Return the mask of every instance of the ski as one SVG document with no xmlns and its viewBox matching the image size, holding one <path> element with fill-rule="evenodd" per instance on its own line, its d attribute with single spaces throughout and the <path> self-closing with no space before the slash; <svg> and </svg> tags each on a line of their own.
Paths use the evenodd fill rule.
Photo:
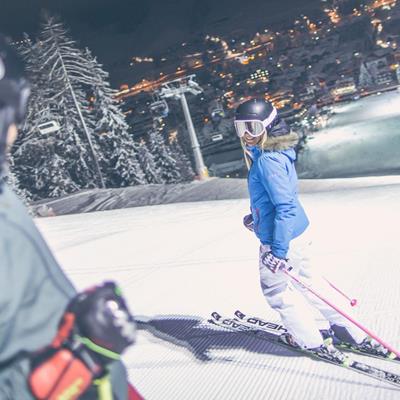
<svg viewBox="0 0 400 400">
<path fill-rule="evenodd" d="M 364 363 L 349 359 L 349 363 L 343 364 L 339 363 L 333 360 L 324 354 L 317 353 L 298 347 L 290 345 L 282 341 L 278 332 L 284 333 L 286 330 L 282 325 L 264 322 L 258 323 L 256 318 L 247 318 L 245 314 L 237 311 L 234 318 L 224 317 L 217 312 L 213 312 L 208 322 L 214 325 L 236 332 L 241 332 L 268 341 L 285 348 L 302 354 L 316 360 L 328 362 L 335 365 L 346 368 L 380 381 L 388 383 L 400 388 L 400 375 L 395 374 L 388 371 L 382 370 Z M 253 321 L 253 323 L 247 321 L 249 320 Z"/>
<path fill-rule="evenodd" d="M 381 355 L 370 352 L 366 350 L 363 350 L 353 346 L 350 344 L 341 343 L 341 344 L 336 345 L 337 348 L 342 350 L 344 351 L 348 351 L 357 354 L 370 357 L 381 360 L 389 361 L 394 363 L 396 364 L 400 364 L 400 359 L 393 354 L 395 358 L 381 356 Z"/>
<path fill-rule="evenodd" d="M 275 323 L 253 316 L 250 317 L 238 310 L 235 313 L 235 318 L 238 318 L 239 320 L 246 321 L 248 324 L 256 326 L 256 327 L 267 331 L 278 336 L 287 331 L 282 325 Z M 348 351 L 353 353 L 372 357 L 378 359 L 392 362 L 396 363 L 400 363 L 400 359 L 394 358 L 385 357 L 363 350 L 354 347 L 350 344 L 340 343 L 342 344 L 335 344 L 335 347 L 343 351 Z"/>
</svg>

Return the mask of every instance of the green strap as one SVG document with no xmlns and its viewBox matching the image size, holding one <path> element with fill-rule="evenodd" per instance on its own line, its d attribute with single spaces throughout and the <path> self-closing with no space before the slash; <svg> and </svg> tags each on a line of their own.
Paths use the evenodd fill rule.
<svg viewBox="0 0 400 400">
<path fill-rule="evenodd" d="M 98 395 L 98 399 L 101 400 L 113 400 L 113 396 L 112 391 L 111 382 L 109 378 L 109 375 L 106 375 L 103 377 L 95 380 L 94 383 L 98 388 L 97 387 Z"/>
<path fill-rule="evenodd" d="M 119 360 L 121 355 L 112 351 L 102 347 L 91 341 L 89 338 L 83 337 L 78 336 L 78 340 L 82 342 L 85 345 L 91 350 L 113 360 Z"/>
</svg>

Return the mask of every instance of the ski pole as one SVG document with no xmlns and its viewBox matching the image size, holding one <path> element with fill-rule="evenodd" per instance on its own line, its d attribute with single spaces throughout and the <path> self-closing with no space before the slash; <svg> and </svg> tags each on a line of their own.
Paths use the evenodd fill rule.
<svg viewBox="0 0 400 400">
<path fill-rule="evenodd" d="M 369 330 L 358 322 L 353 319 L 353 318 L 333 304 L 328 300 L 319 294 L 306 284 L 302 282 L 299 278 L 290 273 L 288 269 L 282 269 L 282 271 L 292 279 L 304 288 L 309 291 L 322 301 L 331 307 L 336 311 L 363 331 L 370 337 L 375 340 L 383 346 L 388 350 L 393 353 L 400 359 L 400 352 L 394 349 L 393 347 L 386 343 L 376 335 Z"/>
<path fill-rule="evenodd" d="M 353 307 L 357 305 L 357 299 L 354 298 L 352 299 L 348 296 L 342 291 L 334 285 L 334 284 L 324 277 L 323 278 L 331 287 L 348 300 L 349 300 L 351 306 Z"/>
</svg>

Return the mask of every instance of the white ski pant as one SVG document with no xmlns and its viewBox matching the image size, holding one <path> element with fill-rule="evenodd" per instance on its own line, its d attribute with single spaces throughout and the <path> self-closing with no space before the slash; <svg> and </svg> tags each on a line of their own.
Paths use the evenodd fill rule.
<svg viewBox="0 0 400 400">
<path fill-rule="evenodd" d="M 334 324 L 345 328 L 358 344 L 365 338 L 366 334 L 337 312 L 306 289 L 291 280 L 289 276 L 280 271 L 273 273 L 261 263 L 261 258 L 264 253 L 270 251 L 270 245 L 261 245 L 259 261 L 261 287 L 264 295 L 270 306 L 280 314 L 283 323 L 289 332 L 301 346 L 309 348 L 319 347 L 324 341 L 318 329 L 327 329 Z M 291 273 L 297 275 L 303 282 L 328 299 L 348 314 L 351 314 L 351 305 L 321 277 L 313 273 L 309 260 L 308 253 L 312 242 L 304 235 L 299 237 L 291 241 L 288 255 L 289 263 L 293 268 Z"/>
</svg>

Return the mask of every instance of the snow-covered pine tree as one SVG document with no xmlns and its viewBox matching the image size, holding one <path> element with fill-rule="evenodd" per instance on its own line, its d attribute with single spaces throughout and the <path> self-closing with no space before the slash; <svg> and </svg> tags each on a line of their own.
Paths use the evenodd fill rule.
<svg viewBox="0 0 400 400">
<path fill-rule="evenodd" d="M 96 163 L 98 156 L 92 139 L 93 133 L 90 127 L 94 125 L 93 117 L 89 110 L 87 96 L 85 92 L 85 85 L 90 84 L 90 77 L 88 77 L 85 57 L 74 41 L 69 38 L 66 28 L 55 17 L 47 16 L 40 35 L 38 44 L 43 47 L 42 60 L 42 70 L 50 83 L 53 93 L 53 98 L 57 100 L 58 110 L 62 117 L 62 125 L 68 135 L 72 135 L 76 146 L 73 160 L 74 170 L 70 171 L 73 178 L 81 187 L 92 187 L 98 185 L 102 185 L 100 173 L 97 169 Z"/>
<path fill-rule="evenodd" d="M 181 181 L 176 161 L 171 155 L 169 150 L 161 134 L 156 130 L 151 130 L 148 135 L 148 147 L 153 156 L 158 170 L 160 171 L 162 180 L 166 183 L 176 183 Z"/>
<path fill-rule="evenodd" d="M 96 168 L 95 160 L 98 156 L 96 146 L 90 147 L 92 133 L 91 128 L 94 124 L 93 116 L 89 112 L 85 89 L 88 79 L 85 65 L 86 61 L 83 53 L 68 36 L 66 29 L 54 17 L 47 17 L 44 23 L 37 42 L 22 49 L 27 65 L 27 71 L 33 84 L 33 88 L 28 117 L 15 151 L 15 162 L 21 184 L 29 189 L 36 198 L 53 196 L 84 188 L 94 187 L 101 184 L 101 178 Z M 47 134 L 40 133 L 39 125 L 52 121 L 58 122 L 60 129 Z M 47 174 L 62 166 L 64 170 Z M 32 163 L 27 163 L 28 158 Z"/>
<path fill-rule="evenodd" d="M 101 64 L 93 57 L 87 48 L 85 51 L 85 57 L 87 61 L 87 73 L 90 78 L 88 82 L 90 86 L 91 106 L 91 112 L 95 120 L 94 129 L 95 137 L 101 153 L 100 164 L 105 174 L 105 178 L 108 186 L 116 187 L 127 186 L 147 183 L 137 158 L 137 146 L 128 132 L 129 127 L 125 121 L 125 117 L 115 99 L 114 96 L 116 92 L 110 86 L 108 80 L 110 75 L 103 68 Z"/>
<path fill-rule="evenodd" d="M 177 134 L 176 134 L 169 137 L 169 142 L 170 142 L 169 146 L 171 153 L 172 157 L 176 160 L 176 166 L 179 172 L 181 178 L 181 182 L 189 182 L 194 180 L 195 176 L 191 163 L 188 157 L 187 157 L 179 143 Z"/>
<path fill-rule="evenodd" d="M 14 162 L 13 171 L 17 175 L 21 187 L 30 193 L 30 197 L 34 200 L 50 197 L 55 193 L 66 194 L 79 188 L 72 180 L 64 166 L 64 170 L 58 170 L 60 164 L 59 157 L 55 151 L 55 144 L 58 139 L 61 143 L 63 135 L 62 131 L 47 135 L 42 135 L 39 129 L 40 125 L 50 121 L 61 122 L 62 118 L 57 113 L 57 107 L 53 106 L 52 94 L 48 88 L 49 84 L 44 73 L 42 73 L 40 62 L 43 48 L 32 41 L 26 34 L 23 45 L 18 48 L 25 60 L 26 69 L 30 79 L 32 91 L 28 107 L 28 115 L 21 129 L 16 143 L 13 148 Z M 73 143 L 72 137 L 66 137 L 63 143 L 64 147 L 68 149 Z M 64 153 L 61 157 L 66 158 L 68 154 Z M 52 179 L 56 175 L 57 179 Z"/>
<path fill-rule="evenodd" d="M 66 157 L 61 157 L 57 151 L 57 144 L 60 139 L 53 137 L 46 138 L 36 137 L 22 143 L 17 149 L 14 154 L 14 158 L 21 162 L 15 165 L 15 170 L 20 182 L 20 185 L 24 188 L 29 188 L 33 200 L 37 200 L 50 197 L 57 197 L 77 191 L 79 188 L 69 175 Z"/>
<path fill-rule="evenodd" d="M 5 179 L 5 181 L 12 189 L 28 208 L 31 201 L 31 196 L 29 192 L 21 187 L 20 183 L 18 179 L 13 170 L 14 164 L 13 158 L 10 154 L 7 158 L 8 158 L 7 168 L 6 169 L 4 178 L 0 178 L 1 179 Z"/>
<path fill-rule="evenodd" d="M 145 176 L 147 183 L 152 184 L 159 184 L 164 183 L 162 179 L 160 171 L 158 169 L 153 156 L 148 149 L 145 141 L 141 140 L 139 143 L 138 152 L 138 159 Z"/>
</svg>

